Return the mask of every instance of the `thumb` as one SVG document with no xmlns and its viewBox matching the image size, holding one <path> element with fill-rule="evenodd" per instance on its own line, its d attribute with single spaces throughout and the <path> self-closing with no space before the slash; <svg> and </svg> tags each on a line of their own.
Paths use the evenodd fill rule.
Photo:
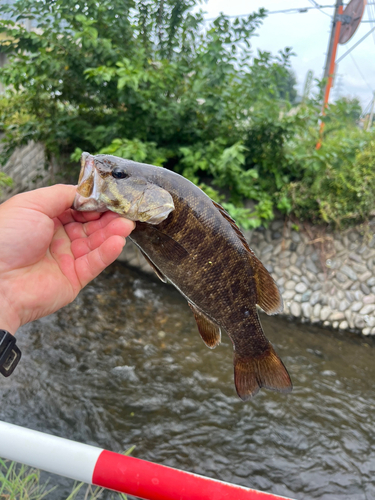
<svg viewBox="0 0 375 500">
<path fill-rule="evenodd" d="M 41 212 L 51 218 L 57 217 L 72 206 L 76 192 L 76 187 L 72 185 L 57 184 L 53 186 L 34 190 L 15 196 L 11 201 L 19 206 L 23 208 L 27 208 Z"/>
</svg>

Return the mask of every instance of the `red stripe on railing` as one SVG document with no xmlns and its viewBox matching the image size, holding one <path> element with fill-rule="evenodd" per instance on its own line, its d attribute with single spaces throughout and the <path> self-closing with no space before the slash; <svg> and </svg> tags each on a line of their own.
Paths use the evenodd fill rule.
<svg viewBox="0 0 375 500">
<path fill-rule="evenodd" d="M 212 479 L 139 459 L 104 450 L 100 455 L 95 466 L 92 479 L 92 484 L 132 495 L 142 499 L 151 500 L 280 500 L 285 498 Z"/>
</svg>

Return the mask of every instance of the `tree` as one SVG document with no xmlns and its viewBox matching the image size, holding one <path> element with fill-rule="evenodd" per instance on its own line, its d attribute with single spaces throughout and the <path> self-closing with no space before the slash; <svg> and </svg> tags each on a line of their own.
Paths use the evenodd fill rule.
<svg viewBox="0 0 375 500">
<path fill-rule="evenodd" d="M 156 163 L 182 172 L 198 183 L 203 173 L 222 186 L 223 180 L 216 170 L 216 164 L 224 165 L 223 152 L 241 142 L 251 108 L 266 109 L 277 117 L 281 106 L 280 89 L 289 78 L 289 50 L 275 57 L 265 52 L 254 57 L 251 51 L 251 37 L 265 15 L 263 10 L 244 18 L 232 20 L 220 15 L 212 24 L 204 24 L 202 12 L 192 12 L 199 0 L 105 0 L 99 3 L 95 0 L 54 0 L 40 2 L 18 0 L 0 9 L 15 21 L 0 22 L 0 32 L 7 36 L 1 48 L 9 54 L 10 64 L 1 70 L 0 77 L 9 90 L 1 107 L 2 121 L 6 131 L 7 151 L 31 139 L 44 142 L 48 154 L 68 156 L 77 149 L 93 152 L 101 150 Z M 28 32 L 20 23 L 30 19 L 35 28 Z M 232 194 L 239 202 L 241 192 Z"/>
<path fill-rule="evenodd" d="M 37 2 L 30 0 L 19 0 L 1 9 L 19 22 L 30 18 L 36 29 L 27 31 L 21 24 L 1 22 L 0 31 L 8 36 L 2 47 L 10 56 L 10 64 L 2 70 L 0 76 L 4 83 L 16 92 L 10 92 L 12 110 L 2 109 L 6 125 L 17 115 L 16 130 L 9 131 L 13 143 L 35 138 L 46 143 L 47 149 L 55 154 L 70 153 L 76 146 L 93 151 L 98 150 L 117 138 L 138 139 L 145 142 L 154 142 L 160 147 L 190 144 L 202 139 L 209 140 L 216 137 L 240 116 L 241 110 L 235 99 L 249 64 L 249 39 L 264 15 L 263 11 L 232 23 L 222 15 L 205 31 L 201 13 L 193 14 L 191 10 L 198 0 L 151 0 L 143 1 L 121 0 L 97 2 L 93 0 L 82 1 L 64 0 Z M 252 94 L 250 103 L 257 97 Z M 271 57 L 267 65 L 272 66 Z M 248 91 L 256 92 L 248 86 Z"/>
<path fill-rule="evenodd" d="M 296 191 L 289 186 L 310 186 L 314 172 L 324 177 L 330 154 L 325 155 L 334 142 L 320 153 L 322 160 L 317 169 L 315 146 L 320 105 L 311 99 L 290 114 L 291 104 L 295 99 L 295 80 L 290 68 L 291 49 L 287 48 L 276 55 L 260 51 L 255 55 L 251 49 L 251 38 L 265 16 L 265 10 L 234 20 L 222 15 L 208 24 L 197 9 L 200 0 L 42 0 L 16 0 L 0 7 L 0 11 L 13 21 L 0 21 L 0 49 L 8 54 L 10 63 L 0 70 L 0 78 L 7 87 L 7 94 L 0 99 L 0 119 L 6 136 L 2 159 L 16 147 L 32 139 L 45 143 L 47 155 L 54 155 L 67 165 L 70 157 L 78 161 L 81 150 L 109 153 L 174 169 L 196 183 L 217 201 L 221 201 L 244 227 L 254 227 L 272 219 L 275 206 L 286 213 L 298 209 Z M 343 101 L 326 114 L 325 135 L 333 137 L 345 127 L 350 127 L 359 110 L 355 104 Z M 245 199 L 253 199 L 257 204 L 252 212 L 242 207 Z M 354 133 L 350 147 L 356 148 L 361 140 Z M 30 31 L 25 28 L 26 20 L 33 27 Z M 77 177 L 78 162 L 73 165 Z M 334 155 L 341 156 L 336 147 Z"/>
</svg>

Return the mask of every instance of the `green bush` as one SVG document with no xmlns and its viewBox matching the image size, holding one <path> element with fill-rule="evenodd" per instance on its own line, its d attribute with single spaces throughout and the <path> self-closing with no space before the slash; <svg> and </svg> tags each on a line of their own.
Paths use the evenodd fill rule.
<svg viewBox="0 0 375 500">
<path fill-rule="evenodd" d="M 289 68 L 291 52 L 287 49 L 276 56 L 263 52 L 254 57 L 251 53 L 251 37 L 265 15 L 264 11 L 233 21 L 222 15 L 208 25 L 203 23 L 202 12 L 191 12 L 198 0 L 160 0 L 134 1 L 57 0 L 52 3 L 20 0 L 0 8 L 14 19 L 31 19 L 38 29 L 28 32 L 22 26 L 7 22 L 0 22 L 0 29 L 7 37 L 1 48 L 10 54 L 10 63 L 0 71 L 0 78 L 8 87 L 7 104 L 0 107 L 1 121 L 6 131 L 6 146 L 2 160 L 17 146 L 31 139 L 45 143 L 48 153 L 65 158 L 72 156 L 76 160 L 80 150 L 108 153 L 157 164 L 183 173 L 219 198 L 218 190 L 230 182 L 227 199 L 229 210 L 247 217 L 249 212 L 242 208 L 244 197 L 255 196 L 264 208 L 256 210 L 254 221 L 248 221 L 245 225 L 257 225 L 273 211 L 265 210 L 269 195 L 251 187 L 256 171 L 245 171 L 243 142 L 253 109 L 277 116 L 281 110 L 289 107 L 286 98 L 295 99 L 294 81 Z"/>
<path fill-rule="evenodd" d="M 331 107 L 326 118 L 326 126 L 321 148 L 316 150 L 317 135 L 310 133 L 296 137 L 288 146 L 287 158 L 304 173 L 298 177 L 293 178 L 281 188 L 280 197 L 286 199 L 289 205 L 289 211 L 302 220 L 308 220 L 318 224 L 324 222 L 340 228 L 367 219 L 374 207 L 375 177 L 373 154 L 374 146 L 374 134 L 365 132 L 355 125 L 356 114 L 348 119 L 349 109 L 358 108 L 358 103 L 342 100 Z"/>
<path fill-rule="evenodd" d="M 210 23 L 204 23 L 202 12 L 197 11 L 198 0 L 56 0 L 52 2 L 18 0 L 0 9 L 14 20 L 30 19 L 36 28 L 30 31 L 12 21 L 0 21 L 1 49 L 9 54 L 10 63 L 0 70 L 0 78 L 7 87 L 7 95 L 0 100 L 0 122 L 6 136 L 1 159 L 3 163 L 14 148 L 31 140 L 44 142 L 48 155 L 54 155 L 68 166 L 70 157 L 77 173 L 80 152 L 105 153 L 156 164 L 179 172 L 197 184 L 215 200 L 223 203 L 231 215 L 245 228 L 256 227 L 271 220 L 276 208 L 283 213 L 318 222 L 341 224 L 367 217 L 371 209 L 372 176 L 360 154 L 371 155 L 370 136 L 355 127 L 361 110 L 356 100 L 341 100 L 327 110 L 322 148 L 317 150 L 320 108 L 319 96 L 292 107 L 296 99 L 295 80 L 290 68 L 291 50 L 287 48 L 274 56 L 267 52 L 251 53 L 251 38 L 265 16 L 264 9 L 247 17 L 232 20 L 222 15 Z M 249 199 L 254 201 L 254 209 L 245 208 Z"/>
<path fill-rule="evenodd" d="M 299 219 L 311 220 L 318 223 L 322 220 L 340 227 L 366 219 L 375 208 L 375 143 L 374 138 L 363 144 L 364 140 L 363 134 L 359 131 L 351 137 L 342 131 L 324 145 L 321 151 L 317 152 L 315 162 L 316 169 L 313 175 L 307 175 L 303 180 L 290 184 L 286 188 L 293 201 L 293 211 Z"/>
</svg>

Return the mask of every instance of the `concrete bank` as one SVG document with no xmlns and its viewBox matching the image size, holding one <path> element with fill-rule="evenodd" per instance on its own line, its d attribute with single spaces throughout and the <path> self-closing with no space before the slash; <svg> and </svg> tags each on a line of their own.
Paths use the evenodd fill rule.
<svg viewBox="0 0 375 500">
<path fill-rule="evenodd" d="M 271 273 L 279 287 L 284 299 L 284 315 L 306 322 L 317 323 L 337 329 L 354 331 L 367 335 L 375 335 L 375 218 L 368 223 L 342 232 L 326 232 L 321 229 L 306 226 L 298 228 L 289 221 L 276 220 L 271 224 L 269 229 L 247 232 L 246 236 L 252 249 Z M 153 271 L 134 245 L 129 240 L 119 259 L 146 272 L 153 273 Z"/>
<path fill-rule="evenodd" d="M 9 188 L 4 188 L 0 195 L 0 203 L 12 196 L 18 193 L 48 185 L 52 182 L 53 176 L 52 166 L 48 165 L 46 169 L 45 160 L 44 147 L 39 143 L 35 143 L 32 141 L 26 146 L 15 150 L 4 167 L 0 166 L 0 170 L 13 179 L 13 187 Z M 0 133 L 0 140 L 2 136 Z"/>
</svg>

